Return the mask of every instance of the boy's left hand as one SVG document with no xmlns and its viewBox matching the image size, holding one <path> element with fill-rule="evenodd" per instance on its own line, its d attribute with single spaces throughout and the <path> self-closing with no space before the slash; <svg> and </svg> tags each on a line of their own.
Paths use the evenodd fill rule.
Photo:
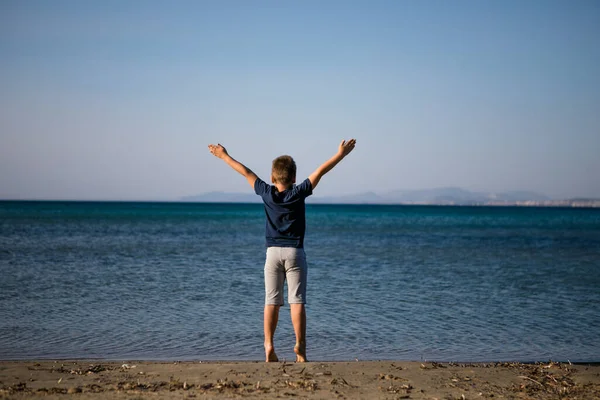
<svg viewBox="0 0 600 400">
<path fill-rule="evenodd" d="M 209 151 L 215 156 L 222 159 L 223 158 L 228 154 L 226 149 L 220 144 L 215 145 L 211 144 L 209 146 L 208 144 Z"/>
<path fill-rule="evenodd" d="M 355 140 L 354 138 L 347 141 L 343 140 L 342 141 L 339 146 L 338 150 L 338 154 L 342 156 L 343 157 L 347 156 L 354 148 L 356 144 L 356 138 Z"/>
</svg>

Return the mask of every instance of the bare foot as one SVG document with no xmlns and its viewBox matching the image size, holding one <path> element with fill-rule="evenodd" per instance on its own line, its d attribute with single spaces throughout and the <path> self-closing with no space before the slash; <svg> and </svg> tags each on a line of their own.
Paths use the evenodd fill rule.
<svg viewBox="0 0 600 400">
<path fill-rule="evenodd" d="M 305 345 L 302 345 L 297 343 L 294 347 L 294 351 L 296 354 L 296 362 L 307 362 Z"/>
<path fill-rule="evenodd" d="M 273 346 L 269 346 L 265 345 L 266 362 L 277 362 L 279 361 Z"/>
</svg>

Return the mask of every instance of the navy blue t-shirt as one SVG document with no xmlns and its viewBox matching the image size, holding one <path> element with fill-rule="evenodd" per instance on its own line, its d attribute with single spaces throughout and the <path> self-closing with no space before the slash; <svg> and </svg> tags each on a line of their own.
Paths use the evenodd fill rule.
<svg viewBox="0 0 600 400">
<path fill-rule="evenodd" d="M 312 194 L 312 184 L 308 178 L 300 184 L 280 193 L 275 186 L 266 183 L 259 178 L 255 182 L 254 187 L 255 193 L 261 196 L 263 200 L 266 217 L 266 243 L 267 247 L 288 247 L 303 248 L 303 244 L 306 226 L 305 213 L 305 198 Z"/>
</svg>

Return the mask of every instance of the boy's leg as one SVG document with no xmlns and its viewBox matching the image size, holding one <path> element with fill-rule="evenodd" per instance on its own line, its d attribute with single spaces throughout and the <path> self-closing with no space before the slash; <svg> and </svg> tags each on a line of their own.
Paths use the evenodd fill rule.
<svg viewBox="0 0 600 400">
<path fill-rule="evenodd" d="M 265 339 L 264 346 L 265 348 L 266 362 L 277 362 L 278 358 L 275 352 L 273 342 L 274 334 L 277 326 L 280 306 L 276 305 L 265 305 L 264 312 L 264 333 Z"/>
<path fill-rule="evenodd" d="M 294 351 L 296 354 L 296 362 L 306 362 L 306 317 L 305 308 L 304 304 L 290 304 L 292 322 L 296 338 L 296 344 L 294 347 Z"/>
<path fill-rule="evenodd" d="M 286 276 L 288 283 L 288 301 L 290 305 L 290 312 L 296 338 L 296 343 L 294 347 L 294 351 L 297 355 L 296 362 L 306 362 L 306 318 L 305 305 L 307 277 L 307 265 L 304 250 L 300 249 L 291 248 L 286 251 L 285 266 Z"/>
<path fill-rule="evenodd" d="M 285 272 L 280 257 L 280 252 L 279 248 L 268 247 L 264 271 L 265 285 L 264 329 L 264 342 L 266 362 L 277 362 L 278 358 L 275 352 L 273 341 L 275 331 L 277 326 L 280 306 L 283 305 L 283 288 L 285 277 Z"/>
</svg>

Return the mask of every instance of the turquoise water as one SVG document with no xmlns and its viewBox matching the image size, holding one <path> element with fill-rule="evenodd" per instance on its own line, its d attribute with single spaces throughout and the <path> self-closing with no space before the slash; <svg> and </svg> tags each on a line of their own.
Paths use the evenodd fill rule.
<svg viewBox="0 0 600 400">
<path fill-rule="evenodd" d="M 373 206 L 363 205 L 307 205 L 307 235 L 305 246 L 309 267 L 308 304 L 308 356 L 315 360 L 367 360 L 384 359 L 458 361 L 538 361 L 545 360 L 600 361 L 600 210 L 556 208 Z M 118 203 L 100 202 L 0 202 L 0 359 L 71 358 L 195 360 L 262 360 L 262 325 L 264 242 L 264 213 L 260 204 Z M 275 340 L 280 358 L 293 359 L 294 340 L 287 305 L 282 311 Z"/>
</svg>

